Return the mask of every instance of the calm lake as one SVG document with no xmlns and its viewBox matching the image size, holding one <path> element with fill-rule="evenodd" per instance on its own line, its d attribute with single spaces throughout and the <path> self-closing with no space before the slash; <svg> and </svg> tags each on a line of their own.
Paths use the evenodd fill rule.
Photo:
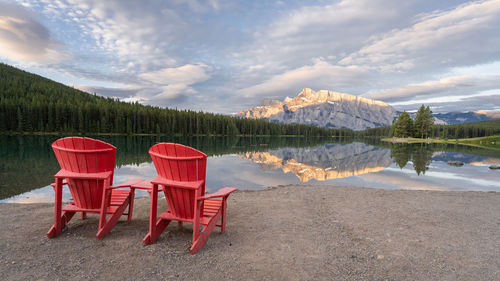
<svg viewBox="0 0 500 281">
<path fill-rule="evenodd" d="M 176 142 L 197 148 L 208 155 L 207 180 L 207 191 L 214 191 L 223 186 L 233 186 L 243 190 L 257 190 L 279 185 L 295 184 L 352 186 L 391 189 L 500 191 L 500 170 L 491 170 L 487 167 L 493 164 L 500 165 L 500 152 L 457 145 L 425 144 L 390 144 L 372 140 L 358 141 L 334 139 L 304 138 L 236 137 L 190 137 L 176 138 L 141 136 L 128 137 L 124 136 L 99 136 L 95 138 L 111 143 L 118 148 L 114 183 L 121 183 L 133 178 L 154 178 L 156 173 L 147 150 L 157 142 Z M 59 136 L 0 136 L 0 202 L 19 203 L 53 202 L 54 194 L 50 184 L 59 168 L 50 145 Z M 460 167 L 449 165 L 448 161 L 461 161 L 465 164 Z M 65 188 L 64 200 L 68 200 L 71 196 Z M 145 196 L 145 192 L 137 195 Z"/>
</svg>

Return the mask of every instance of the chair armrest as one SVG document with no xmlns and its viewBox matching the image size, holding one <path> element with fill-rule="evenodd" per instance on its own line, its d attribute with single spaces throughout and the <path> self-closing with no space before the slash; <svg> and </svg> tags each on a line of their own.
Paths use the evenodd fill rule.
<svg viewBox="0 0 500 281">
<path fill-rule="evenodd" d="M 63 186 L 65 185 L 68 185 L 68 183 L 66 179 L 63 179 L 63 184 L 62 182 Z M 52 186 L 54 189 L 56 187 L 56 183 L 51 183 L 50 186 Z"/>
<path fill-rule="evenodd" d="M 205 200 L 213 198 L 221 197 L 225 197 L 229 195 L 231 193 L 237 190 L 236 188 L 229 187 L 226 187 L 219 189 L 217 192 L 209 194 L 207 194 L 203 196 L 198 198 L 198 200 Z"/>
<path fill-rule="evenodd" d="M 60 170 L 55 176 L 55 178 L 61 178 L 82 179 L 91 179 L 104 180 L 108 178 L 112 175 L 113 172 L 111 171 L 95 173 L 80 173 L 72 172 L 64 170 Z"/>
<path fill-rule="evenodd" d="M 194 190 L 201 188 L 205 182 L 204 180 L 194 181 L 185 181 L 187 182 L 179 181 L 175 181 L 163 178 L 159 176 L 152 180 L 151 181 L 152 184 L 156 184 L 163 185 L 167 187 L 172 187 L 190 189 L 196 189 Z"/>
<path fill-rule="evenodd" d="M 117 184 L 112 186 L 105 187 L 108 189 L 114 189 L 127 187 L 131 188 L 135 188 L 134 184 L 135 185 L 143 181 L 142 179 L 131 179 L 121 184 Z"/>
</svg>

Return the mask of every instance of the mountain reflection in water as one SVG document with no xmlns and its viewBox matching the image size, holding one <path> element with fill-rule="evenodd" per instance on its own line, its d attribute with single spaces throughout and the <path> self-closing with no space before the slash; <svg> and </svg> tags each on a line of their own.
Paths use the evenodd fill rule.
<svg viewBox="0 0 500 281">
<path fill-rule="evenodd" d="M 212 192 L 223 186 L 235 186 L 242 190 L 256 190 L 274 186 L 307 183 L 307 185 L 324 184 L 392 189 L 455 190 L 500 191 L 500 170 L 490 170 L 488 166 L 500 163 L 500 151 L 450 144 L 391 144 L 374 139 L 366 138 L 357 143 L 350 139 L 279 137 L 203 137 L 199 136 L 185 137 L 153 136 L 99 136 L 95 138 L 111 143 L 118 148 L 115 171 L 115 183 L 121 183 L 133 178 L 152 178 L 157 174 L 148 152 L 149 147 L 159 142 L 176 142 L 197 148 L 208 155 L 207 178 L 207 191 Z M 0 136 L 0 202 L 53 202 L 53 189 L 49 186 L 59 168 L 50 146 L 53 141 L 61 136 L 19 136 Z M 465 164 L 459 167 L 449 165 L 448 161 L 460 161 Z M 70 198 L 69 193 L 62 198 Z"/>
<path fill-rule="evenodd" d="M 264 152 L 246 152 L 240 156 L 258 164 L 262 170 L 267 170 L 282 169 L 284 173 L 290 172 L 294 174 L 299 178 L 301 182 L 307 182 L 313 179 L 320 181 L 342 178 L 374 172 L 380 171 L 392 164 L 391 153 L 389 149 L 380 148 L 362 143 L 352 143 L 348 144 L 329 144 L 312 147 L 302 148 L 281 148 Z"/>
</svg>

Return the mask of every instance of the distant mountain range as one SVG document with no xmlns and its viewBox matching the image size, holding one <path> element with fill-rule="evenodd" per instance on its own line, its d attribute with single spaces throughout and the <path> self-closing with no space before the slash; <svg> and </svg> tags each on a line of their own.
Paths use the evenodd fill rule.
<svg viewBox="0 0 500 281">
<path fill-rule="evenodd" d="M 457 112 L 441 113 L 433 114 L 436 120 L 435 121 L 436 124 L 457 124 L 475 122 L 484 121 L 494 119 L 500 119 L 500 113 L 492 113 L 481 111 L 472 111 L 470 112 Z"/>
<path fill-rule="evenodd" d="M 283 102 L 276 100 L 266 101 L 263 105 L 252 108 L 238 113 L 237 116 L 249 118 L 264 119 L 275 122 L 284 123 L 308 124 L 328 128 L 346 128 L 356 130 L 362 130 L 381 126 L 390 125 L 398 113 L 394 108 L 383 102 L 359 97 L 347 94 L 324 90 L 316 92 L 308 88 L 304 88 L 295 98 L 285 98 Z"/>
<path fill-rule="evenodd" d="M 283 101 L 273 100 L 265 100 L 261 106 L 257 106 L 240 112 L 236 116 L 257 119 L 263 119 L 279 123 L 294 124 L 308 124 L 328 128 L 344 128 L 356 130 L 362 130 L 375 127 L 391 125 L 393 120 L 401 113 L 397 111 L 389 105 L 381 101 L 373 100 L 359 97 L 352 95 L 324 90 L 316 92 L 308 88 L 304 88 L 295 98 L 286 97 Z M 480 111 L 460 113 L 459 112 L 441 113 L 433 114 L 435 118 L 435 124 L 456 124 L 483 121 L 494 119 L 500 119 L 500 113 L 491 113 Z M 416 113 L 410 114 L 414 118 Z"/>
</svg>

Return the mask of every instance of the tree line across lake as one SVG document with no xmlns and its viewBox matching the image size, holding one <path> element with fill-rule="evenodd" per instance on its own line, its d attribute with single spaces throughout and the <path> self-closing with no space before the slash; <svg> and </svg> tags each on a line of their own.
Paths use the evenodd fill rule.
<svg viewBox="0 0 500 281">
<path fill-rule="evenodd" d="M 0 132 L 47 132 L 80 133 L 139 134 L 190 135 L 290 135 L 313 136 L 353 136 L 353 131 L 348 129 L 327 129 L 309 125 L 295 124 L 278 124 L 262 120 L 256 120 L 188 110 L 180 110 L 122 102 L 116 99 L 102 97 L 90 94 L 4 64 L 0 64 Z"/>
<path fill-rule="evenodd" d="M 451 139 L 457 139 L 481 137 L 497 135 L 500 135 L 500 119 L 492 120 L 460 124 L 448 125 L 433 125 L 429 134 L 428 137 L 432 138 Z M 391 132 L 394 132 L 394 126 L 385 126 L 364 130 L 365 131 L 356 132 L 356 137 L 391 137 L 396 136 Z"/>
<path fill-rule="evenodd" d="M 454 138 L 466 138 L 487 136 L 500 134 L 500 120 L 496 120 L 454 125 L 434 125 L 430 123 L 431 111 L 423 105 L 414 121 L 405 111 L 392 126 L 379 127 L 360 131 L 353 131 L 349 129 L 327 129 L 309 125 L 297 124 L 279 124 L 261 120 L 242 118 L 210 113 L 156 107 L 133 103 L 122 102 L 117 99 L 96 96 L 64 85 L 34 74 L 0 63 L 0 133 L 35 133 L 39 132 L 80 134 L 126 134 L 130 135 L 143 134 L 174 135 L 186 136 L 199 135 L 226 135 L 273 136 L 282 135 L 361 138 L 367 136 L 383 137 L 404 136 Z"/>
</svg>

